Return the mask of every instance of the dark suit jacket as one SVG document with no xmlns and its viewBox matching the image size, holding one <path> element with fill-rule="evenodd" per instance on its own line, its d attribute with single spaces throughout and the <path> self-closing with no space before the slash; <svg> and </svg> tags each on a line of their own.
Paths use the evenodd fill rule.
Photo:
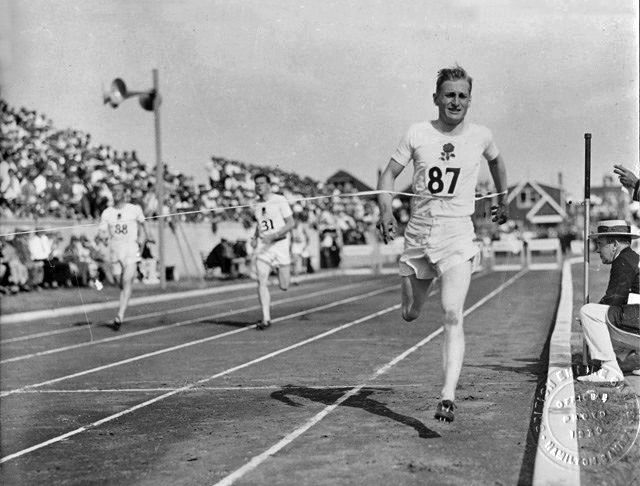
<svg viewBox="0 0 640 486">
<path fill-rule="evenodd" d="M 600 301 L 601 304 L 609 305 L 608 316 L 610 322 L 615 326 L 624 330 L 640 334 L 640 304 L 627 305 L 627 302 L 629 293 L 640 293 L 640 256 L 630 248 L 626 248 L 612 261 L 609 283 L 605 294 Z"/>
</svg>

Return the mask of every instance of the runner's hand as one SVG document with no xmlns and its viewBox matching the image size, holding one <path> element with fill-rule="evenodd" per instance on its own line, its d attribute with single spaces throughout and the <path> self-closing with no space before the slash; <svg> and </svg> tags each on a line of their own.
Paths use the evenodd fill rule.
<svg viewBox="0 0 640 486">
<path fill-rule="evenodd" d="M 377 225 L 377 227 L 381 233 L 384 243 L 386 244 L 393 240 L 396 234 L 397 230 L 397 223 L 392 214 L 387 216 L 381 216 L 380 220 Z"/>
<path fill-rule="evenodd" d="M 508 210 L 507 206 L 503 203 L 499 203 L 491 207 L 492 221 L 496 222 L 500 225 L 505 224 L 508 219 Z"/>
</svg>

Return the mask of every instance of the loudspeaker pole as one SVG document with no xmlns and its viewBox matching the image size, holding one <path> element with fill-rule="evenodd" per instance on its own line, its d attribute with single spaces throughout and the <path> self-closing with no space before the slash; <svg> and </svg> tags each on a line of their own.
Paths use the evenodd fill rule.
<svg viewBox="0 0 640 486">
<path fill-rule="evenodd" d="M 162 163 L 161 146 L 160 115 L 160 110 L 161 98 L 159 90 L 159 77 L 157 68 L 152 70 L 153 80 L 153 89 L 146 91 L 132 91 L 128 90 L 125 82 L 121 78 L 117 78 L 112 81 L 110 91 L 103 93 L 103 103 L 108 105 L 115 109 L 128 98 L 137 97 L 141 106 L 145 111 L 154 111 L 155 131 L 156 171 L 156 194 L 158 206 L 158 252 L 160 280 L 160 284 L 163 289 L 166 287 L 166 275 L 164 235 L 164 216 L 163 212 L 164 206 L 164 164 Z"/>
<path fill-rule="evenodd" d="M 159 75 L 157 69 L 153 69 L 153 89 L 155 93 L 154 102 L 155 139 L 156 161 L 156 195 L 158 203 L 158 252 L 159 262 L 160 284 L 162 289 L 166 288 L 166 273 L 165 256 L 164 233 L 164 216 L 163 212 L 164 208 L 164 165 L 162 161 L 161 147 L 160 110 L 159 85 Z"/>
</svg>

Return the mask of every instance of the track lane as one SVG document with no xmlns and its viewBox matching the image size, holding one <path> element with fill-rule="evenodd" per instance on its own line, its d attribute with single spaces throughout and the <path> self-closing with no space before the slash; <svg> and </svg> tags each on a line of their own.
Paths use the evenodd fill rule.
<svg viewBox="0 0 640 486">
<path fill-rule="evenodd" d="M 217 326 L 212 329 L 209 325 L 190 331 L 197 332 L 199 336 L 187 335 L 183 332 L 179 338 L 185 342 L 169 346 L 165 345 L 174 339 L 173 328 L 214 320 L 216 315 L 197 318 L 178 322 L 160 330 L 172 332 L 160 340 L 151 341 L 141 332 L 124 340 L 117 348 L 112 348 L 113 342 L 109 341 L 90 350 L 82 349 L 74 349 L 70 357 L 57 367 L 68 370 L 69 374 L 34 383 L 24 384 L 30 380 L 29 371 L 35 371 L 36 375 L 43 372 L 50 373 L 46 363 L 33 370 L 18 368 L 19 363 L 12 363 L 2 367 L 3 386 L 13 386 L 13 388 L 0 392 L 0 397 L 8 396 L 25 390 L 37 388 L 116 367 L 198 345 L 246 331 L 255 327 L 242 323 L 239 329 L 229 330 L 227 325 Z M 292 319 L 308 313 L 316 312 L 352 302 L 369 295 L 375 296 L 379 293 L 391 290 L 393 286 L 374 290 L 328 303 L 290 312 L 285 319 Z M 72 372 L 76 361 L 102 361 L 104 364 L 80 371 Z M 217 314 L 218 317 L 247 314 L 246 308 Z M 314 301 L 307 296 L 302 296 L 296 299 L 310 305 Z M 337 291 L 344 291 L 344 289 L 336 288 L 324 291 L 322 297 Z M 130 355 L 113 362 L 114 355 Z M 13 383 L 17 381 L 24 383 L 17 388 Z M 41 356 L 40 359 L 53 358 L 55 356 Z M 149 351 L 139 354 L 141 348 Z M 283 318 L 275 318 L 275 322 Z"/>
<path fill-rule="evenodd" d="M 330 321 L 332 320 L 332 316 L 325 316 L 326 319 Z M 180 390 L 177 390 L 176 392 L 170 395 L 171 396 L 172 396 L 176 393 L 180 393 Z M 395 310 L 396 310 L 398 306 L 396 305 L 392 308 Z M 236 368 L 234 371 L 244 368 L 244 366 L 241 368 Z M 398 297 L 394 295 L 393 297 L 393 301 L 394 300 Z M 100 425 L 105 422 L 101 422 L 96 425 Z M 279 354 L 280 354 L 280 351 L 275 351 Z M 155 401 L 154 401 L 150 403 L 155 403 Z M 69 437 L 67 436 L 66 436 L 65 439 Z M 149 402 L 147 405 L 150 404 Z M 262 333 L 257 333 L 260 334 Z"/>
<path fill-rule="evenodd" d="M 246 306 L 247 301 L 254 301 L 253 296 L 245 294 L 237 297 L 214 303 L 199 304 L 168 311 L 160 311 L 130 317 L 118 334 L 114 335 L 110 328 L 103 326 L 97 328 L 91 334 L 91 339 L 86 339 L 87 333 L 86 329 L 83 336 L 65 337 L 61 345 L 56 346 L 60 337 L 56 336 L 53 340 L 42 340 L 37 343 L 21 343 L 2 346 L 2 359 L 0 364 L 9 363 L 84 347 L 122 340 L 137 336 L 193 324 L 210 319 L 217 319 L 243 312 L 250 312 L 259 311 L 259 305 Z M 350 284 L 333 288 L 326 288 L 310 292 L 291 293 L 287 292 L 286 297 L 277 298 L 273 300 L 272 305 L 278 307 L 288 303 L 306 300 L 332 293 L 351 289 Z M 192 316 L 197 311 L 195 317 L 180 321 L 162 325 L 155 325 L 167 321 L 167 317 L 172 314 L 183 313 Z M 211 315 L 210 307 L 227 306 L 234 303 L 237 306 L 230 306 L 228 311 L 219 311 Z M 52 334 L 46 334 L 37 338 L 51 338 Z M 142 321 L 135 325 L 131 324 L 137 321 Z M 372 285 L 365 282 L 365 286 Z M 56 335 L 60 333 L 54 331 Z"/>
</svg>

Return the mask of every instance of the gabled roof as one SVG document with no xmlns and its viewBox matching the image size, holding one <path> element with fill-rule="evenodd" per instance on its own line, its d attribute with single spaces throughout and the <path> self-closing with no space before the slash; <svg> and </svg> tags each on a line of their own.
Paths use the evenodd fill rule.
<svg viewBox="0 0 640 486">
<path fill-rule="evenodd" d="M 334 174 L 327 179 L 326 182 L 328 184 L 343 184 L 347 182 L 352 184 L 356 190 L 360 192 L 365 191 L 370 191 L 374 189 L 351 174 L 343 170 L 339 170 Z"/>
<path fill-rule="evenodd" d="M 554 199 L 544 188 L 551 190 L 559 190 L 559 188 L 538 183 L 534 181 L 522 181 L 509 189 L 507 200 L 510 204 L 524 188 L 528 185 L 540 194 L 540 198 L 525 215 L 526 219 L 532 223 L 548 223 L 561 222 L 568 217 L 566 212 L 562 207 L 559 202 Z"/>
</svg>

